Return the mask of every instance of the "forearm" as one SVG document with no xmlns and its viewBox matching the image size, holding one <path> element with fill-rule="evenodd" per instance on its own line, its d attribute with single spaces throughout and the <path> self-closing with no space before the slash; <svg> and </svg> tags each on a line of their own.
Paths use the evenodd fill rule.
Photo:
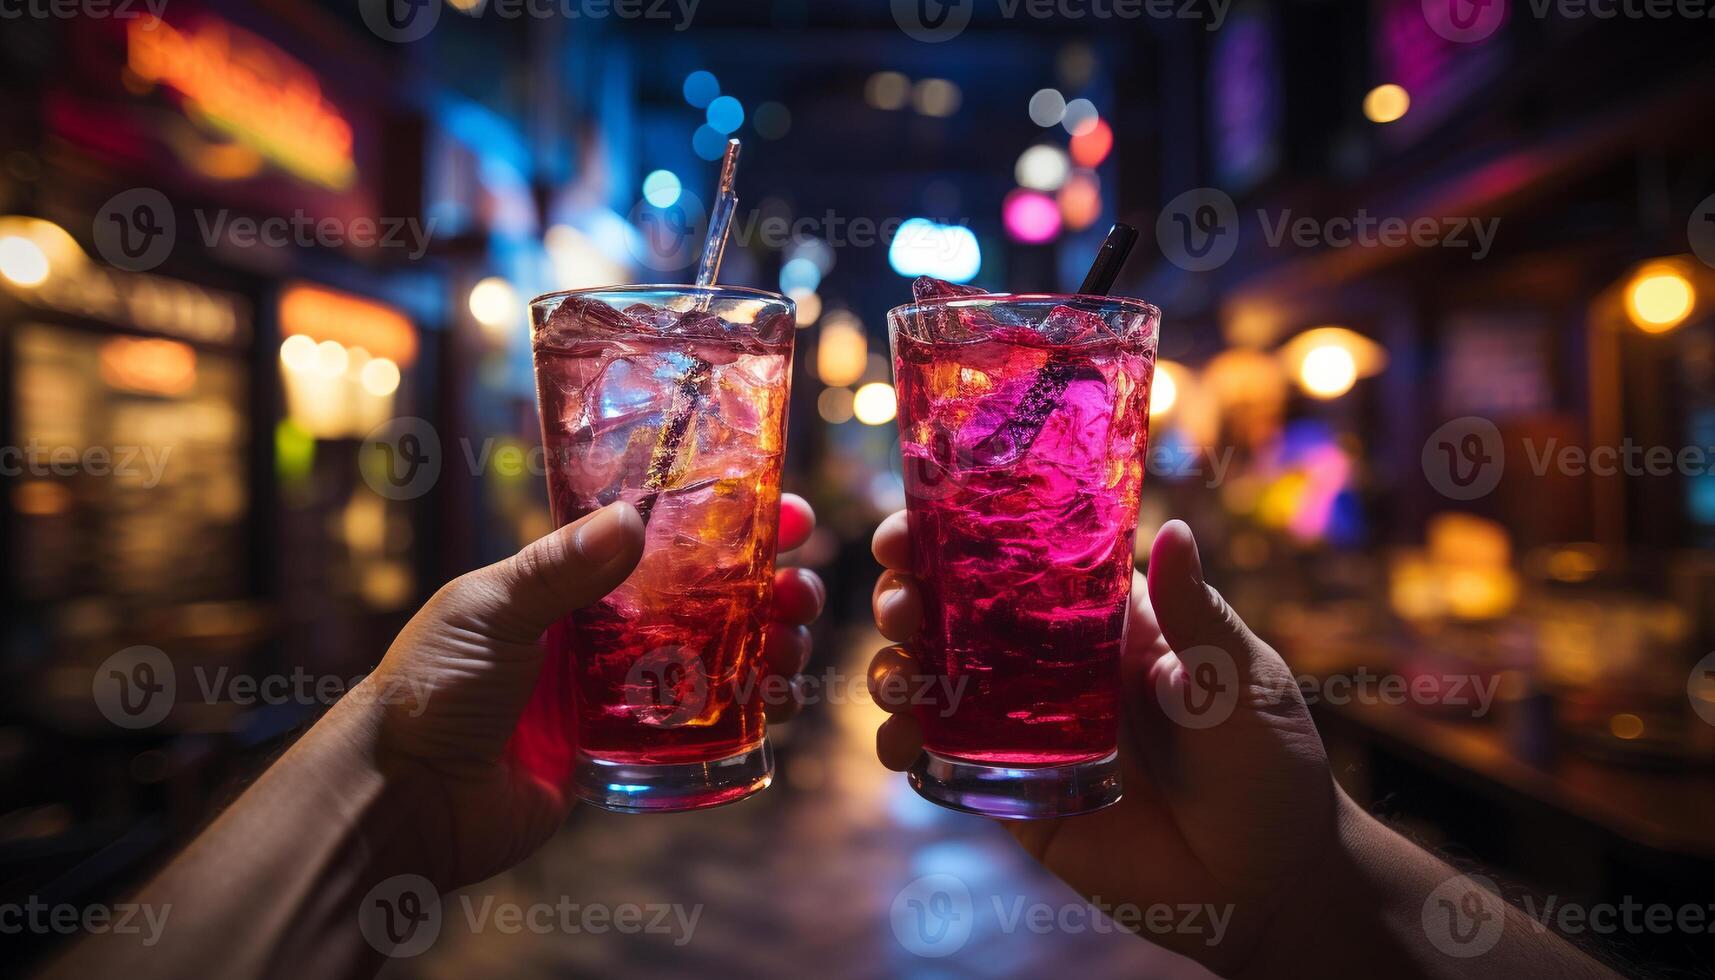
<svg viewBox="0 0 1715 980">
<path fill-rule="evenodd" d="M 386 777 L 376 759 L 376 713 L 357 699 L 338 704 L 136 897 L 139 903 L 162 910 L 165 920 L 155 945 L 145 948 L 136 936 L 92 935 L 49 971 L 55 977 L 126 975 L 133 978 L 201 976 L 250 977 L 297 975 L 366 978 L 378 969 L 383 956 L 360 930 L 359 905 L 372 887 L 394 875 L 421 873 L 417 832 L 407 824 L 423 816 L 423 801 L 407 799 L 406 781 Z"/>
<path fill-rule="evenodd" d="M 1281 951 L 1249 966 L 1250 976 L 1305 977 L 1379 975 L 1444 979 L 1490 977 L 1612 978 L 1616 975 L 1484 887 L 1374 819 L 1342 794 L 1337 841 L 1321 874 L 1305 884 L 1309 898 L 1284 915 L 1283 929 L 1264 947 Z"/>
</svg>

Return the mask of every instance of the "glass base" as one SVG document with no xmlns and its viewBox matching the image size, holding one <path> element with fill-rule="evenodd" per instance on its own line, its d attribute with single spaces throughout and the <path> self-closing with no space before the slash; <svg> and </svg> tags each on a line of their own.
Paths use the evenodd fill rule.
<svg viewBox="0 0 1715 980">
<path fill-rule="evenodd" d="M 1108 806 L 1121 799 L 1122 792 L 1116 751 L 1099 760 L 1060 766 L 1026 767 L 1006 767 L 953 759 L 925 751 L 908 773 L 909 782 L 918 794 L 942 807 L 1002 819 L 1043 819 L 1088 813 Z"/>
<path fill-rule="evenodd" d="M 765 739 L 758 747 L 708 763 L 654 764 L 623 763 L 600 760 L 580 753 L 573 779 L 574 790 L 582 801 L 612 812 L 641 813 L 688 811 L 732 803 L 768 787 L 772 781 L 774 766 L 770 745 Z"/>
</svg>

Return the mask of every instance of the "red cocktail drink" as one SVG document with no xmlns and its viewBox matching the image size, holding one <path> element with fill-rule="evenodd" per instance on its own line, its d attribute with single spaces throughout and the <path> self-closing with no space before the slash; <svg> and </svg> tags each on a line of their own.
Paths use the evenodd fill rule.
<svg viewBox="0 0 1715 980">
<path fill-rule="evenodd" d="M 913 568 L 924 589 L 926 625 L 915 654 L 936 680 L 913 707 L 925 733 L 926 755 L 912 775 L 913 785 L 935 802 L 998 816 L 1035 817 L 1085 811 L 1110 803 L 1120 795 L 1116 765 L 1119 668 L 1133 568 L 1133 545 L 1147 440 L 1148 406 L 1160 314 L 1144 302 L 1104 297 L 935 294 L 928 288 L 917 303 L 890 313 Z"/>
<path fill-rule="evenodd" d="M 551 295 L 533 302 L 534 352 L 553 518 L 563 525 L 619 499 L 633 503 L 648 524 L 644 556 L 635 572 L 609 596 L 556 625 L 545 638 L 545 662 L 534 700 L 513 740 L 514 752 L 547 777 L 568 770 L 582 798 L 610 809 L 632 811 L 688 809 L 736 800 L 767 785 L 771 772 L 759 678 L 763 632 L 772 586 L 794 313 L 789 299 L 738 287 L 619 287 Z"/>
</svg>

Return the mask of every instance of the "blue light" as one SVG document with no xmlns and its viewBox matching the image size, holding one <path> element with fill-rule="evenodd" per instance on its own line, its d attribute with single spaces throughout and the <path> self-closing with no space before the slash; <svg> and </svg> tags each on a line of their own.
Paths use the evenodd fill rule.
<svg viewBox="0 0 1715 980">
<path fill-rule="evenodd" d="M 888 257 L 890 265 L 896 273 L 908 278 L 926 275 L 957 283 L 966 283 L 975 278 L 981 268 L 982 256 L 977 238 L 967 227 L 960 225 L 943 225 L 924 218 L 911 218 L 901 225 L 889 246 Z"/>
<path fill-rule="evenodd" d="M 800 257 L 788 260 L 782 267 L 780 273 L 780 292 L 789 294 L 798 289 L 815 291 L 820 284 L 822 275 L 816 264 L 809 258 Z"/>
<path fill-rule="evenodd" d="M 680 179 L 672 172 L 665 170 L 656 170 L 647 175 L 642 184 L 642 194 L 647 203 L 654 207 L 663 209 L 671 207 L 681 198 L 682 187 Z"/>
<path fill-rule="evenodd" d="M 737 130 L 743 123 L 745 116 L 742 104 L 732 96 L 724 95 L 716 98 L 708 104 L 706 115 L 710 127 L 723 134 L 729 134 Z"/>
<path fill-rule="evenodd" d="M 726 138 L 724 134 L 707 125 L 700 125 L 694 133 L 692 139 L 692 146 L 694 151 L 700 158 L 710 161 L 720 159 L 724 152 L 726 144 Z"/>
<path fill-rule="evenodd" d="M 705 108 L 719 95 L 720 89 L 718 80 L 711 72 L 699 70 L 691 73 L 685 78 L 682 91 L 685 99 L 692 107 Z"/>
</svg>

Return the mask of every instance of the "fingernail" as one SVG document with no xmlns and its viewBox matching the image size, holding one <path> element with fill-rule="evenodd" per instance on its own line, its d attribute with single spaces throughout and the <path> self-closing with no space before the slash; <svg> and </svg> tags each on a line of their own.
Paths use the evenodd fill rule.
<svg viewBox="0 0 1715 980">
<path fill-rule="evenodd" d="M 628 503 L 618 502 L 598 511 L 575 532 L 574 545 L 581 556 L 594 564 L 604 564 L 618 556 L 634 533 L 633 522 L 641 523 L 635 511 Z"/>
</svg>

